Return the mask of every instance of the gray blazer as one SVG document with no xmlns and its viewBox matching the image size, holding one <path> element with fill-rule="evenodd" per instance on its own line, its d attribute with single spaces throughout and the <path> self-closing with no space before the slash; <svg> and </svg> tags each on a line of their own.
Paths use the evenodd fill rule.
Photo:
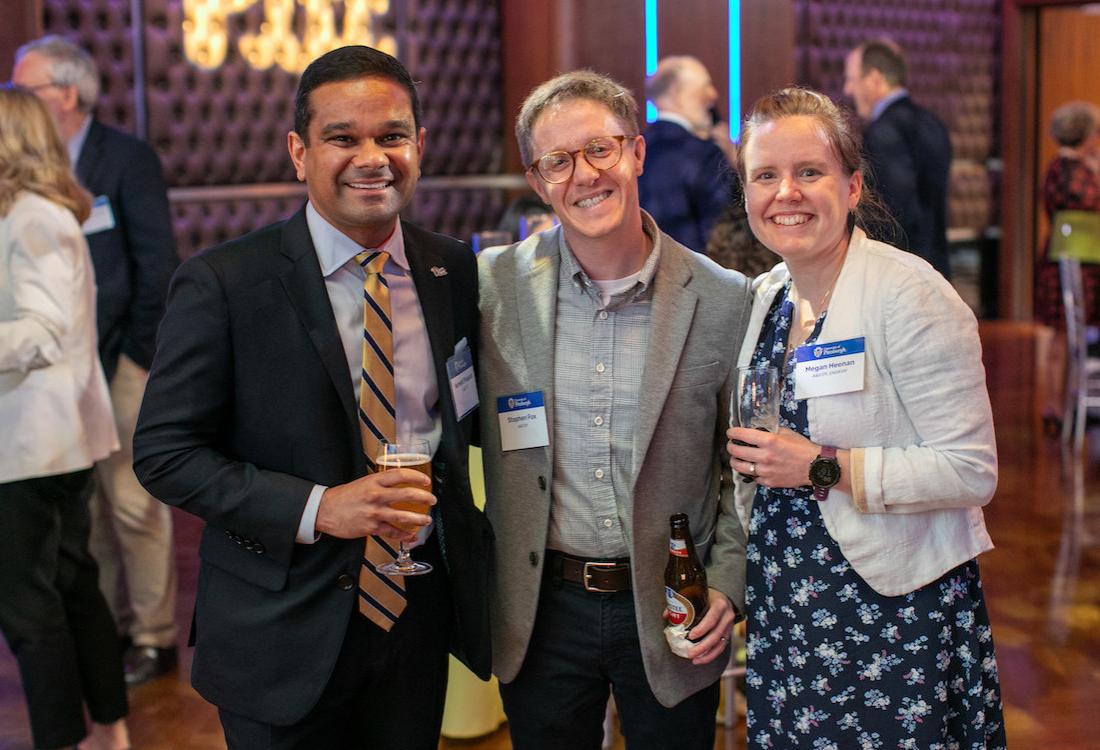
<svg viewBox="0 0 1100 750">
<path fill-rule="evenodd" d="M 716 681 L 726 663 L 722 657 L 701 668 L 671 653 L 663 635 L 664 582 L 670 514 L 688 513 L 697 549 L 707 568 L 709 586 L 725 593 L 742 612 L 744 608 L 745 535 L 735 513 L 725 447 L 730 395 L 736 385 L 736 358 L 749 318 L 751 295 L 747 280 L 660 234 L 661 257 L 654 280 L 649 344 L 633 451 L 633 517 L 623 519 L 633 565 L 633 586 L 644 665 L 651 688 L 661 703 L 669 707 Z M 479 368 L 482 437 L 487 491 L 486 511 L 495 529 L 496 547 L 490 584 L 494 671 L 503 682 L 513 681 L 522 665 L 535 621 L 551 505 L 553 434 L 553 360 L 560 243 L 564 243 L 560 226 L 508 247 L 485 251 L 479 258 L 482 328 Z M 551 445 L 502 453 L 495 398 L 530 391 L 544 392 Z"/>
</svg>

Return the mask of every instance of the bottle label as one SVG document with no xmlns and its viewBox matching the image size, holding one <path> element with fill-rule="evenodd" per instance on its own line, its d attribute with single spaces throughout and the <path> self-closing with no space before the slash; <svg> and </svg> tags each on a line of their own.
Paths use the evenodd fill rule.
<svg viewBox="0 0 1100 750">
<path fill-rule="evenodd" d="M 675 556 L 684 558 L 688 557 L 687 543 L 686 540 L 680 539 L 670 538 L 669 547 L 669 553 Z"/>
<path fill-rule="evenodd" d="M 673 625 L 678 625 L 686 623 L 690 626 L 694 625 L 695 615 L 695 609 L 691 601 L 674 590 L 670 587 L 665 587 L 667 609 L 669 616 L 669 622 Z"/>
</svg>

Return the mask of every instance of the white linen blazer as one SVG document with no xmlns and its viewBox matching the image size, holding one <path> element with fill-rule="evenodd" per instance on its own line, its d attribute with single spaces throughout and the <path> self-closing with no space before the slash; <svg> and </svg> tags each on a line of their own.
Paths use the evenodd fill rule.
<svg viewBox="0 0 1100 750">
<path fill-rule="evenodd" d="M 89 467 L 119 447 L 108 389 L 97 351 L 96 292 L 90 254 L 80 227 L 70 211 L 36 194 L 23 191 L 0 221 L 0 419 L 6 448 L 0 452 L 0 483 L 66 473 Z"/>
<path fill-rule="evenodd" d="M 889 596 L 908 593 L 993 546 L 980 508 L 991 500 L 997 481 L 996 446 L 976 318 L 948 282 L 923 259 L 867 237 L 855 228 L 818 342 L 823 343 L 864 336 L 867 349 L 863 390 L 808 400 L 809 435 L 815 443 L 853 450 L 855 498 L 834 488 L 820 506 L 826 528 L 855 570 L 878 593 Z M 754 280 L 754 308 L 739 356 L 739 366 L 749 363 L 769 308 L 790 275 L 783 263 Z M 735 505 L 746 531 L 756 484 L 739 484 Z"/>
</svg>

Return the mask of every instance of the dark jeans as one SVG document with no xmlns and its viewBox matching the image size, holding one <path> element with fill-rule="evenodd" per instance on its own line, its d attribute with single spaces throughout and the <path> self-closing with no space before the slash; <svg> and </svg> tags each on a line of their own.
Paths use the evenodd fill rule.
<svg viewBox="0 0 1100 750">
<path fill-rule="evenodd" d="M 354 610 L 333 673 L 317 704 L 303 720 L 291 726 L 272 725 L 218 709 L 229 750 L 435 750 L 438 746 L 448 674 L 447 648 L 451 607 L 447 574 L 433 534 L 424 546 L 413 551 L 413 557 L 431 563 L 435 569 L 425 575 L 406 578 L 407 604 L 405 610 L 388 634 Z M 303 643 L 302 660 L 310 658 L 309 645 Z"/>
<path fill-rule="evenodd" d="M 535 626 L 522 669 L 515 680 L 500 687 L 515 750 L 596 750 L 601 747 L 603 722 L 609 693 L 613 691 L 626 746 L 637 750 L 659 750 L 663 748 L 710 750 L 714 745 L 716 714 L 720 691 L 718 682 L 668 709 L 660 704 L 649 687 L 642 662 L 632 591 L 607 594 L 586 592 L 580 584 L 565 582 L 547 575 L 543 580 Z"/>
<path fill-rule="evenodd" d="M 28 707 L 34 744 L 39 748 L 59 748 L 73 745 L 86 736 L 83 705 L 96 723 L 110 723 L 126 716 L 128 709 L 117 630 L 98 585 L 98 569 L 87 548 L 90 523 L 88 504 L 91 488 L 91 469 L 78 472 L 0 484 L 0 628 L 17 660 Z"/>
</svg>

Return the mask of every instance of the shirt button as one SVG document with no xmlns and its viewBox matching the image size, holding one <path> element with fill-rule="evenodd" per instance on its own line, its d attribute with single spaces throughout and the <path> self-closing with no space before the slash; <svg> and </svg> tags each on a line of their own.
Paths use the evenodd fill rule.
<svg viewBox="0 0 1100 750">
<path fill-rule="evenodd" d="M 602 416 L 596 416 L 593 421 L 595 425 L 599 426 L 603 424 L 603 420 Z"/>
<path fill-rule="evenodd" d="M 600 320 L 606 320 L 609 314 L 605 311 L 601 310 L 598 316 Z"/>
<path fill-rule="evenodd" d="M 594 474 L 597 479 L 602 479 L 604 476 L 604 470 L 599 468 L 595 470 Z"/>
<path fill-rule="evenodd" d="M 609 528 L 613 526 L 613 521 L 610 519 L 604 519 L 603 524 L 606 528 Z"/>
<path fill-rule="evenodd" d="M 605 365 L 601 362 L 596 365 L 595 369 L 597 373 L 603 373 L 605 370 Z"/>
</svg>

